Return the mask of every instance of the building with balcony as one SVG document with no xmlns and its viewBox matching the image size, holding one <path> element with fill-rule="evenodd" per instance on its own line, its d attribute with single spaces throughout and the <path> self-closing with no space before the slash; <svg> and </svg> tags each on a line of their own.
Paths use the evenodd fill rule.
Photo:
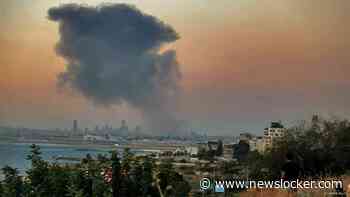
<svg viewBox="0 0 350 197">
<path fill-rule="evenodd" d="M 286 132 L 286 128 L 280 123 L 282 122 L 271 122 L 271 123 L 270 127 L 264 129 L 264 133 L 263 140 L 264 148 L 263 146 L 264 151 L 267 149 L 272 147 L 274 142 L 275 141 L 284 137 Z"/>
</svg>

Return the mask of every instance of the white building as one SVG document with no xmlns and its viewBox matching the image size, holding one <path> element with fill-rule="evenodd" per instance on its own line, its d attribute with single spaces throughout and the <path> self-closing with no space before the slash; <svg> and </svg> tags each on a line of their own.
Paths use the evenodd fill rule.
<svg viewBox="0 0 350 197">
<path fill-rule="evenodd" d="M 282 124 L 280 123 L 282 122 L 271 122 L 271 126 L 267 128 L 264 129 L 264 134 L 263 138 L 264 144 L 264 150 L 265 150 L 272 147 L 273 144 L 276 139 L 280 139 L 284 137 L 285 135 L 286 130 Z"/>
<path fill-rule="evenodd" d="M 259 136 L 255 136 L 257 137 L 253 137 L 250 141 L 249 139 L 249 143 L 250 151 L 258 151 L 259 153 L 263 153 L 265 149 L 264 138 L 265 137 Z"/>
<path fill-rule="evenodd" d="M 250 133 L 246 132 L 242 133 L 240 133 L 239 137 L 239 141 L 237 142 L 242 141 L 250 142 L 248 141 L 250 140 L 255 137 L 254 136 L 254 135 Z"/>
<path fill-rule="evenodd" d="M 93 135 L 87 134 L 83 136 L 84 141 L 93 141 L 91 142 L 98 141 L 105 141 L 106 139 L 105 137 Z"/>
<path fill-rule="evenodd" d="M 262 136 L 257 136 L 247 132 L 243 133 L 242 132 L 239 136 L 239 141 L 243 141 L 249 144 L 249 150 L 252 151 L 257 151 L 261 153 L 265 152 L 264 151 L 264 137 Z"/>
<path fill-rule="evenodd" d="M 187 148 L 186 146 L 186 151 L 190 156 L 195 155 L 199 154 L 198 153 L 198 147 L 194 146 L 188 146 Z"/>
<path fill-rule="evenodd" d="M 223 158 L 225 158 L 227 160 L 232 160 L 233 158 L 233 148 L 234 144 L 224 144 L 223 147 Z"/>
</svg>

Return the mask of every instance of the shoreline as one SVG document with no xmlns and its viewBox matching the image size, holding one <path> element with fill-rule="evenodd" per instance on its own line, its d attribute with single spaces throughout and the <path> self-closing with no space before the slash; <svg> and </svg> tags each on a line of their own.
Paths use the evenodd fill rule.
<svg viewBox="0 0 350 197">
<path fill-rule="evenodd" d="M 152 144 L 146 143 L 134 143 L 116 146 L 115 144 L 90 143 L 85 143 L 54 141 L 48 141 L 32 140 L 20 141 L 16 140 L 14 141 L 1 141 L 0 139 L 0 144 L 6 145 L 7 144 L 17 145 L 21 145 L 25 146 L 26 145 L 30 146 L 32 144 L 36 144 L 40 146 L 62 147 L 77 148 L 85 149 L 98 150 L 118 150 L 128 148 L 132 150 L 142 150 L 146 152 L 152 152 L 171 151 L 181 146 L 183 146 L 183 144 L 169 144 L 155 143 L 157 144 L 151 143 Z"/>
<path fill-rule="evenodd" d="M 117 147 L 113 145 L 95 144 L 77 144 L 69 143 L 51 142 L 33 141 L 27 141 L 23 142 L 17 141 L 0 141 L 0 145 L 4 145 L 8 144 L 11 145 L 21 145 L 25 146 L 26 145 L 31 146 L 29 145 L 35 144 L 40 146 L 57 147 L 62 147 L 77 148 L 96 149 L 112 149 Z"/>
</svg>

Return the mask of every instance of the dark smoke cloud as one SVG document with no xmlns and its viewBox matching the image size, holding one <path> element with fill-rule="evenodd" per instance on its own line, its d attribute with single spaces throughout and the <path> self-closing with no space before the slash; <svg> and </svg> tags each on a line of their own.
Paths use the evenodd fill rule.
<svg viewBox="0 0 350 197">
<path fill-rule="evenodd" d="M 49 19 L 59 23 L 60 38 L 56 49 L 58 54 L 63 57 L 68 63 L 66 70 L 58 76 L 59 85 L 68 85 L 95 103 L 105 105 L 126 103 L 141 110 L 153 130 L 161 131 L 166 129 L 169 131 L 177 126 L 173 116 L 172 111 L 176 102 L 176 95 L 179 90 L 178 83 L 180 73 L 175 51 L 171 50 L 159 53 L 161 46 L 177 40 L 179 37 L 173 28 L 154 17 L 143 13 L 135 7 L 124 4 L 111 4 L 91 7 L 74 4 L 69 4 L 49 9 L 48 14 Z"/>
</svg>

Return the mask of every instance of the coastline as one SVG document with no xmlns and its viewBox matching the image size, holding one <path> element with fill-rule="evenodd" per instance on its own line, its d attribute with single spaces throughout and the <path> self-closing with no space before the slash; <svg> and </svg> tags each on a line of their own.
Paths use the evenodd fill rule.
<svg viewBox="0 0 350 197">
<path fill-rule="evenodd" d="M 128 148 L 134 150 L 142 150 L 146 152 L 151 152 L 170 151 L 174 150 L 178 147 L 184 145 L 176 144 L 148 143 L 132 143 L 120 145 L 116 145 L 112 143 L 106 144 L 108 143 L 96 143 L 77 141 L 56 141 L 52 140 L 48 141 L 38 140 L 0 140 L 0 144 L 28 145 L 35 144 L 44 146 L 55 147 L 62 147 L 82 149 L 101 150 L 105 150 L 103 151 L 110 150 L 118 150 Z"/>
</svg>

